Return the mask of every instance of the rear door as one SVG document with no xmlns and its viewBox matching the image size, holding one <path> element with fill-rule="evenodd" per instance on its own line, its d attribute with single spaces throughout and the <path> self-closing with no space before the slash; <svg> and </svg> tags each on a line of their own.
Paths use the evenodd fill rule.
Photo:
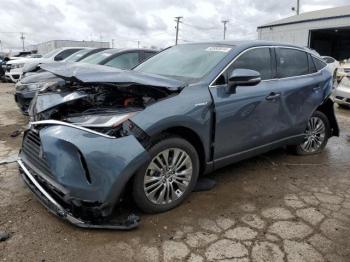
<svg viewBox="0 0 350 262">
<path fill-rule="evenodd" d="M 281 125 L 284 137 L 289 137 L 303 133 L 306 127 L 308 120 L 316 108 L 322 103 L 324 96 L 324 92 L 329 84 L 321 71 L 322 68 L 317 69 L 314 63 L 313 59 L 318 59 L 303 51 L 295 48 L 279 47 L 281 48 L 276 48 L 277 66 L 277 72 L 278 84 L 281 88 L 281 105 L 286 116 L 281 121 Z M 326 63 L 319 60 L 321 62 L 326 66 Z"/>
<path fill-rule="evenodd" d="M 265 47 L 249 49 L 239 56 L 232 64 L 213 84 L 210 89 L 215 105 L 216 118 L 215 143 L 215 149 L 214 158 L 218 161 L 227 159 L 243 152 L 269 143 L 273 141 L 278 140 L 281 136 L 281 120 L 284 116 L 284 112 L 280 102 L 281 89 L 274 80 L 275 76 L 275 56 L 273 48 Z M 262 78 L 262 82 L 255 86 L 238 86 L 235 94 L 229 94 L 226 92 L 228 75 L 237 68 L 254 70 L 260 72 Z"/>
</svg>

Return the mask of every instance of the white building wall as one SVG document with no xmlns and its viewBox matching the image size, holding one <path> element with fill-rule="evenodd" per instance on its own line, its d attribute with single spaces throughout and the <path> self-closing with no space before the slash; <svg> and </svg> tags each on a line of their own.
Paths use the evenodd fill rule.
<svg viewBox="0 0 350 262">
<path fill-rule="evenodd" d="M 50 41 L 38 44 L 35 47 L 39 54 L 45 54 L 55 49 L 65 47 L 81 47 L 102 48 L 108 48 L 109 46 L 109 42 L 88 41 L 82 41 L 62 40 L 54 40 Z"/>
<path fill-rule="evenodd" d="M 308 46 L 309 42 L 309 31 L 315 29 L 326 29 L 331 28 L 350 27 L 350 17 L 345 18 L 335 18 L 324 20 L 312 21 L 286 25 L 274 26 L 263 28 L 258 28 L 258 39 L 262 40 L 293 44 L 301 46 Z"/>
</svg>

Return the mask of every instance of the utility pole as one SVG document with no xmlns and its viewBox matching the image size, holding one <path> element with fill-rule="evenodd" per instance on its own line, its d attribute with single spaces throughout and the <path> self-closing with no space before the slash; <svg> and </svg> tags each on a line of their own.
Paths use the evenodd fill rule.
<svg viewBox="0 0 350 262">
<path fill-rule="evenodd" d="M 175 45 L 179 44 L 178 43 L 178 40 L 179 26 L 180 23 L 182 18 L 184 17 L 180 16 L 177 16 L 179 17 L 175 17 L 176 27 L 175 26 L 176 30 L 176 36 Z"/>
<path fill-rule="evenodd" d="M 297 16 L 298 15 L 300 14 L 300 0 L 297 0 L 297 6 L 296 7 L 292 7 L 292 11 L 295 11 Z"/>
<path fill-rule="evenodd" d="M 21 37 L 20 38 L 22 41 L 22 47 L 23 51 L 25 51 L 24 42 L 25 39 L 24 34 L 25 33 L 21 32 Z"/>
<path fill-rule="evenodd" d="M 296 11 L 298 16 L 300 13 L 300 0 L 297 0 L 297 6 Z"/>
<path fill-rule="evenodd" d="M 112 39 L 111 42 L 112 48 L 114 48 L 114 39 Z"/>
<path fill-rule="evenodd" d="M 230 21 L 228 20 L 223 20 L 222 22 L 224 26 L 223 38 L 225 41 L 226 37 L 226 32 L 227 28 L 226 24 Z"/>
<path fill-rule="evenodd" d="M 140 48 L 140 41 L 138 39 L 137 44 L 138 42 L 138 48 Z"/>
</svg>

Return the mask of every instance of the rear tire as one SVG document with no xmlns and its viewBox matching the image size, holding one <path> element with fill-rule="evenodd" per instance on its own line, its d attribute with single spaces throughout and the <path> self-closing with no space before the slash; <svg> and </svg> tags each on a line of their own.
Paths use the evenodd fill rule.
<svg viewBox="0 0 350 262">
<path fill-rule="evenodd" d="M 199 159 L 196 149 L 186 140 L 179 137 L 171 136 L 173 137 L 167 137 L 160 141 L 154 143 L 149 150 L 150 159 L 135 175 L 133 183 L 133 197 L 136 204 L 141 210 L 147 213 L 155 213 L 164 212 L 177 206 L 186 199 L 188 195 L 192 192 L 198 178 L 199 172 Z"/>
<path fill-rule="evenodd" d="M 317 154 L 323 151 L 323 150 L 327 144 L 329 138 L 331 133 L 330 124 L 328 119 L 326 115 L 319 111 L 315 111 L 309 120 L 307 128 L 305 131 L 305 137 L 304 142 L 298 145 L 291 146 L 290 148 L 295 154 L 300 155 L 310 155 Z"/>
</svg>

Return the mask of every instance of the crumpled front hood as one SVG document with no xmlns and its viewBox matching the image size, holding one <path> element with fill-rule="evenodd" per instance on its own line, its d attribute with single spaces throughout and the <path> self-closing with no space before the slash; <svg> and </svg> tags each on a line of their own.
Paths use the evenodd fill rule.
<svg viewBox="0 0 350 262">
<path fill-rule="evenodd" d="M 49 72 L 41 72 L 39 73 L 34 73 L 27 76 L 26 76 L 20 80 L 20 83 L 23 84 L 38 83 L 52 81 L 54 78 L 54 80 L 58 80 L 59 78 L 55 75 Z"/>
<path fill-rule="evenodd" d="M 75 81 L 87 83 L 111 83 L 124 86 L 133 85 L 138 85 L 151 87 L 155 88 L 158 87 L 162 89 L 166 89 L 169 91 L 179 91 L 185 87 L 185 83 L 177 80 L 157 75 L 148 74 L 132 71 L 118 69 L 106 66 L 86 64 L 87 63 L 69 63 L 61 62 L 63 63 L 51 64 L 42 64 L 40 67 L 44 70 L 52 73 L 57 76 L 73 82 Z"/>
</svg>

